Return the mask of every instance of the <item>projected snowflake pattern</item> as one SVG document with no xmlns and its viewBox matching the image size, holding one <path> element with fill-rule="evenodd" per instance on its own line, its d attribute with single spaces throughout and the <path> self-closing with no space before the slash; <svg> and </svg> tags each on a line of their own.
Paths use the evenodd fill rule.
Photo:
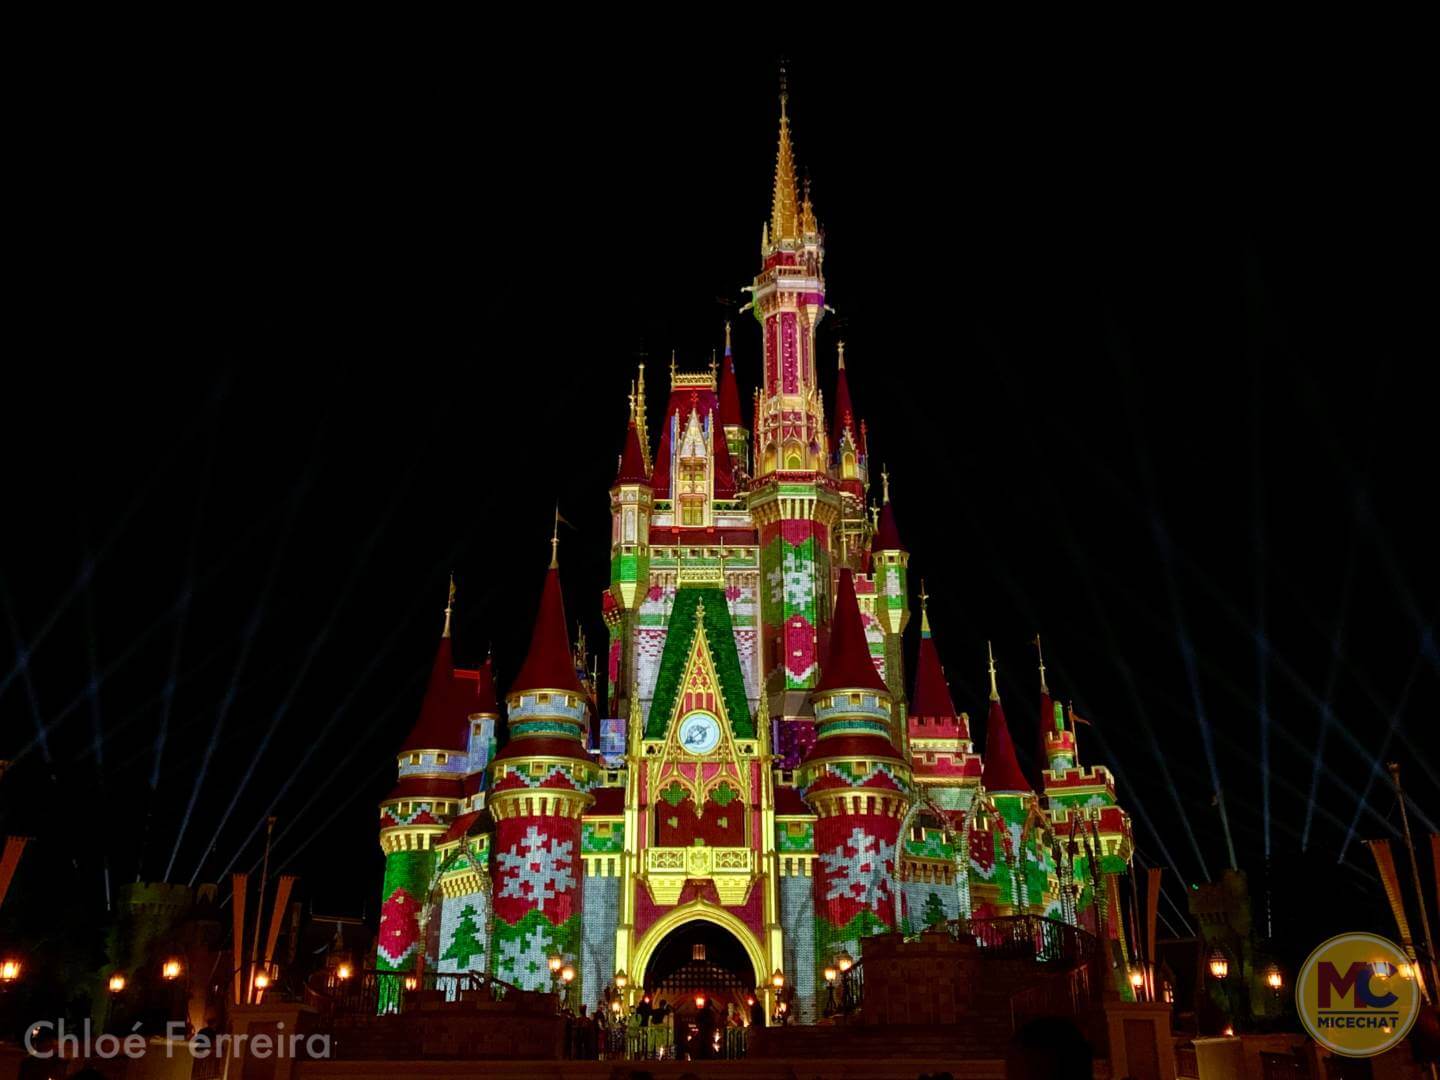
<svg viewBox="0 0 1440 1080">
<path fill-rule="evenodd" d="M 499 897 L 534 901 L 536 910 L 543 911 L 547 900 L 551 900 L 577 885 L 572 869 L 574 842 L 566 841 L 551 844 L 549 837 L 532 824 L 519 843 L 506 852 L 496 853 L 504 881 Z M 523 854 L 518 851 L 522 847 L 526 850 Z"/>
<path fill-rule="evenodd" d="M 872 836 L 856 826 L 848 839 L 831 851 L 820 854 L 826 876 L 826 900 L 847 899 L 873 909 L 889 899 L 890 870 L 895 854 L 895 847 Z"/>
</svg>

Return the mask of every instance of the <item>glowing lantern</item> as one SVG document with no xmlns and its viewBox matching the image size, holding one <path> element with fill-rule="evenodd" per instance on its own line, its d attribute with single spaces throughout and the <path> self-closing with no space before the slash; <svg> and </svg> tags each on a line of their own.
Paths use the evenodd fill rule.
<svg viewBox="0 0 1440 1080">
<path fill-rule="evenodd" d="M 415 991 L 418 987 L 418 980 L 414 975 L 404 977 L 404 988 L 408 991 Z"/>
<path fill-rule="evenodd" d="M 262 971 L 255 976 L 254 981 L 254 985 L 257 989 L 262 991 L 269 987 L 270 982 L 270 978 L 268 974 Z"/>
<path fill-rule="evenodd" d="M 564 965 L 564 956 L 559 954 L 553 954 L 548 959 L 549 970 L 553 976 L 559 973 Z"/>
<path fill-rule="evenodd" d="M 172 957 L 164 962 L 162 966 L 162 977 L 169 982 L 176 979 L 181 975 L 182 967 L 180 960 Z"/>
<path fill-rule="evenodd" d="M 1227 978 L 1229 971 L 1228 960 L 1222 952 L 1217 949 L 1211 955 L 1209 959 L 1209 970 L 1212 976 L 1218 980 L 1223 980 Z"/>
<path fill-rule="evenodd" d="M 1138 968 L 1132 970 L 1129 977 L 1130 984 L 1134 989 L 1138 990 L 1144 985 L 1145 979 L 1143 972 Z"/>
<path fill-rule="evenodd" d="M 774 988 L 778 990 L 783 987 L 785 980 L 785 976 L 781 970 L 777 968 L 771 977 L 771 981 Z"/>
<path fill-rule="evenodd" d="M 827 966 L 824 970 L 824 977 L 827 982 L 833 984 L 838 976 L 838 972 L 835 966 Z"/>
<path fill-rule="evenodd" d="M 561 971 L 561 979 L 567 984 L 571 983 L 577 975 L 572 965 L 566 964 Z"/>
<path fill-rule="evenodd" d="M 0 981 L 8 983 L 14 982 L 19 979 L 22 971 L 22 964 L 18 959 L 8 958 L 0 962 Z"/>
<path fill-rule="evenodd" d="M 1222 1033 L 1227 1037 L 1233 1037 L 1235 1033 L 1233 1026 L 1227 1025 Z"/>
<path fill-rule="evenodd" d="M 110 977 L 108 984 L 108 988 L 111 993 L 116 994 L 122 993 L 126 986 L 126 979 L 123 973 L 117 972 Z"/>
<path fill-rule="evenodd" d="M 617 989 L 624 990 L 628 983 L 628 975 L 623 969 L 615 973 L 614 980 Z"/>
<path fill-rule="evenodd" d="M 846 951 L 841 951 L 835 958 L 836 965 L 841 973 L 848 972 L 854 963 L 853 959 Z"/>
<path fill-rule="evenodd" d="M 335 972 L 336 978 L 342 981 L 347 980 L 352 976 L 353 970 L 348 963 L 342 963 L 336 966 Z"/>
<path fill-rule="evenodd" d="M 1266 982 L 1270 989 L 1277 991 L 1281 989 L 1284 981 L 1283 976 L 1280 970 L 1277 966 L 1271 966 L 1267 972 L 1266 977 Z"/>
</svg>

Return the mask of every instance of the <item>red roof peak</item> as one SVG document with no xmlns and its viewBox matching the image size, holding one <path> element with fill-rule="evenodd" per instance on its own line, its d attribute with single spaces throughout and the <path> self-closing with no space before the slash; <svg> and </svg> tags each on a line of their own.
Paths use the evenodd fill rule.
<svg viewBox="0 0 1440 1080">
<path fill-rule="evenodd" d="M 1033 790 L 1020 767 L 999 697 L 992 696 L 987 717 L 986 741 L 983 753 L 982 786 L 989 793 L 1015 792 L 1029 792 Z"/>
<path fill-rule="evenodd" d="M 829 650 L 822 666 L 821 678 L 815 689 L 816 693 L 839 689 L 870 689 L 883 693 L 889 693 L 871 657 L 854 588 L 852 574 L 848 567 L 841 570 L 836 592 L 836 600 L 830 635 Z"/>
<path fill-rule="evenodd" d="M 924 608 L 922 591 L 922 631 L 916 673 L 915 693 L 910 711 L 911 715 L 932 718 L 953 718 L 957 715 L 935 644 L 931 635 L 928 619 L 928 613 Z"/>
<path fill-rule="evenodd" d="M 615 484 L 644 484 L 650 482 L 645 466 L 643 451 L 636 422 L 632 415 L 627 430 L 624 450 Z"/>
<path fill-rule="evenodd" d="M 426 749 L 435 750 L 465 750 L 469 742 L 468 716 L 474 710 L 455 674 L 451 639 L 447 634 L 441 637 L 418 719 L 401 747 L 401 752 Z"/>
<path fill-rule="evenodd" d="M 740 399 L 730 342 L 730 324 L 726 322 L 726 343 L 719 384 L 719 422 L 722 427 L 743 427 Z"/>
<path fill-rule="evenodd" d="M 907 551 L 900 536 L 893 509 L 888 497 L 888 474 L 882 474 L 886 477 L 885 496 L 877 517 L 876 526 L 870 549 L 875 552 L 884 551 Z"/>
<path fill-rule="evenodd" d="M 536 690 L 560 690 L 583 694 L 574 669 L 557 566 L 553 562 L 547 573 L 528 653 L 510 688 L 511 695 Z"/>
<path fill-rule="evenodd" d="M 493 670 L 493 657 L 488 654 L 485 661 L 478 672 L 478 681 L 474 711 L 481 714 L 498 716 L 499 709 L 495 686 Z"/>
</svg>

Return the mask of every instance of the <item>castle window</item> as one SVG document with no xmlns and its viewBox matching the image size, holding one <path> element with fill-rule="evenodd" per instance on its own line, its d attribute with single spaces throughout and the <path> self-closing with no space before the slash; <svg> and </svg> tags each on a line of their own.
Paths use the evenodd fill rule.
<svg viewBox="0 0 1440 1080">
<path fill-rule="evenodd" d="M 418 753 L 412 753 L 409 757 L 409 764 L 414 765 L 420 764 L 421 760 L 421 755 Z"/>
<path fill-rule="evenodd" d="M 436 763 L 439 765 L 443 765 L 448 763 L 448 755 L 445 753 L 438 753 L 436 756 Z"/>
</svg>

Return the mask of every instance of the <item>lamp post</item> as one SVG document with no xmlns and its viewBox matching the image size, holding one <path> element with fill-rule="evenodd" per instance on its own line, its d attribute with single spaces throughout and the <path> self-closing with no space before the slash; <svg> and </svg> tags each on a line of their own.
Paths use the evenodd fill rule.
<svg viewBox="0 0 1440 1080">
<path fill-rule="evenodd" d="M 780 999 L 785 985 L 785 976 L 782 970 L 777 966 L 770 979 L 773 990 L 775 1004 L 772 1014 L 782 1025 L 785 1021 L 785 1003 Z"/>
<path fill-rule="evenodd" d="M 570 1008 L 572 1003 L 572 986 L 576 975 L 576 971 L 572 964 L 567 963 L 561 968 L 560 976 L 564 990 L 564 996 L 563 1000 L 566 1008 Z"/>
</svg>

